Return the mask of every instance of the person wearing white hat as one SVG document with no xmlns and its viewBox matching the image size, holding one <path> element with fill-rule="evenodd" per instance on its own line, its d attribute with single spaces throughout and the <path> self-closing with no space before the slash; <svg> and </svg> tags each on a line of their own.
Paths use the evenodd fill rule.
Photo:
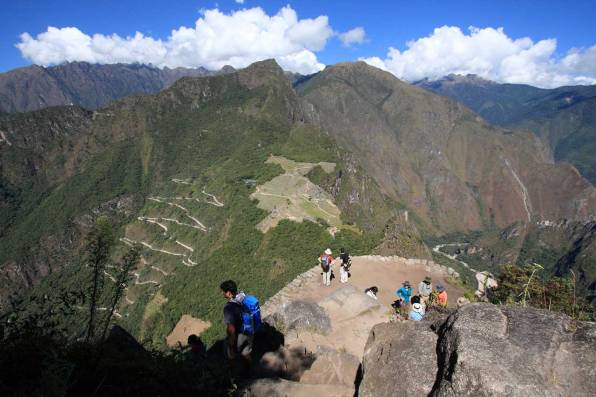
<svg viewBox="0 0 596 397">
<path fill-rule="evenodd" d="M 409 313 L 409 319 L 415 321 L 421 321 L 424 315 L 424 312 L 420 303 L 413 303 L 412 308 Z"/>
<path fill-rule="evenodd" d="M 330 286 L 331 282 L 331 276 L 332 272 L 331 269 L 331 265 L 333 261 L 332 252 L 330 248 L 327 248 L 324 252 L 318 259 L 320 265 L 322 270 L 323 280 L 323 285 Z"/>
</svg>

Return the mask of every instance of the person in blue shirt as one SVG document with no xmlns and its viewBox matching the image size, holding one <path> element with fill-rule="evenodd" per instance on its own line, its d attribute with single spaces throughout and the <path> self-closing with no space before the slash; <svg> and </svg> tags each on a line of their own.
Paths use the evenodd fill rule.
<svg viewBox="0 0 596 397">
<path fill-rule="evenodd" d="M 396 291 L 396 294 L 398 298 L 402 300 L 404 305 L 409 305 L 410 302 L 410 298 L 412 294 L 412 289 L 409 281 L 405 281 L 402 287 Z"/>
<path fill-rule="evenodd" d="M 412 308 L 409 313 L 408 317 L 410 320 L 417 321 L 421 321 L 423 318 L 424 314 L 421 303 L 413 303 Z"/>
</svg>

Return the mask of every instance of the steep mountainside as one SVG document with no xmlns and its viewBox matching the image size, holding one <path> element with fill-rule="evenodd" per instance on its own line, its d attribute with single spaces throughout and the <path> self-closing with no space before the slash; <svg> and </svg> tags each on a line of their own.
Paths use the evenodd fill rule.
<svg viewBox="0 0 596 397">
<path fill-rule="evenodd" d="M 318 122 L 345 148 L 354 153 L 387 194 L 399 201 L 416 213 L 429 229 L 439 232 L 468 231 L 492 226 L 505 227 L 517 221 L 563 218 L 581 220 L 594 213 L 596 202 L 596 190 L 570 166 L 550 164 L 543 146 L 530 133 L 519 133 L 492 127 L 459 103 L 433 94 L 400 81 L 387 73 L 360 62 L 334 65 L 296 87 L 305 102 L 309 117 Z"/>
<path fill-rule="evenodd" d="M 423 80 L 414 84 L 429 90 L 458 100 L 479 114 L 492 124 L 531 131 L 541 138 L 550 148 L 556 161 L 566 161 L 575 165 L 582 174 L 594 184 L 596 180 L 596 108 L 596 86 L 572 86 L 553 89 L 541 89 L 526 85 L 516 84 L 499 84 L 471 75 L 466 76 L 450 75 L 436 81 Z"/>
<path fill-rule="evenodd" d="M 348 246 L 353 253 L 369 252 L 381 242 L 386 223 L 399 215 L 395 205 L 362 170 L 349 153 L 337 151 L 335 143 L 315 125 L 304 123 L 299 101 L 286 76 L 274 61 L 265 61 L 233 74 L 201 78 L 183 78 L 160 94 L 126 98 L 92 113 L 73 106 L 51 108 L 29 113 L 0 116 L 0 183 L 2 194 L 0 261 L 2 310 L 8 309 L 8 297 L 42 281 L 32 293 L 44 296 L 66 288 L 81 288 L 88 276 L 81 251 L 85 236 L 97 216 L 107 215 L 117 227 L 120 243 L 117 254 L 136 242 L 142 247 L 142 257 L 118 313 L 123 324 L 138 336 L 161 342 L 184 313 L 214 323 L 219 321 L 221 297 L 215 287 L 224 279 L 233 278 L 248 290 L 265 299 L 311 265 L 322 247 Z M 260 189 L 261 194 L 287 195 L 286 200 L 295 204 L 285 216 L 279 206 L 269 207 L 250 197 Z M 309 165 L 303 172 L 287 173 L 283 182 L 297 187 L 297 192 L 269 189 L 285 172 L 279 164 Z M 258 226 L 269 217 L 277 219 L 267 229 Z M 109 283 L 115 279 L 108 268 L 104 282 Z M 221 330 L 215 326 L 206 337 L 215 336 Z M 302 222 L 291 221 L 298 210 Z M 307 196 L 298 188 L 307 182 Z"/>
<path fill-rule="evenodd" d="M 114 100 L 136 94 L 155 93 L 170 86 L 181 77 L 190 76 L 198 77 L 216 74 L 203 68 L 194 69 L 180 68 L 171 69 L 167 68 L 161 69 L 145 65 L 129 64 L 115 64 L 105 65 L 82 62 L 73 62 L 46 68 L 35 65 L 14 70 L 0 74 L 0 112 L 22 112 L 40 109 L 50 106 L 54 106 L 74 104 L 92 110 L 106 105 Z M 231 73 L 234 68 L 226 67 L 220 73 Z"/>
</svg>

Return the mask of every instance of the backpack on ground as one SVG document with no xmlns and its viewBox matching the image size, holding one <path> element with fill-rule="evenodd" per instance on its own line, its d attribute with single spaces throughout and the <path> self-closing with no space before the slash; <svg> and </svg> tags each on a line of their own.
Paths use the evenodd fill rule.
<svg viewBox="0 0 596 397">
<path fill-rule="evenodd" d="M 321 266 L 324 272 L 328 272 L 330 268 L 330 259 L 328 255 L 323 255 L 321 258 Z"/>
<path fill-rule="evenodd" d="M 256 332 L 260 330 L 262 326 L 261 314 L 259 302 L 255 296 L 251 295 L 246 295 L 242 301 L 241 305 L 242 311 L 242 328 L 241 333 L 248 335 L 252 335 Z"/>
</svg>

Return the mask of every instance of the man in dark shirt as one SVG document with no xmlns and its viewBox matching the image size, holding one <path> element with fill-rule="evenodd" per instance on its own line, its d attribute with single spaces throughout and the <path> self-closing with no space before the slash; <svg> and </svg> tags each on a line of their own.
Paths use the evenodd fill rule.
<svg viewBox="0 0 596 397">
<path fill-rule="evenodd" d="M 245 296 L 244 293 L 238 293 L 236 283 L 232 280 L 227 280 L 220 285 L 223 295 L 228 301 L 224 307 L 223 313 L 227 336 L 225 345 L 226 347 L 226 355 L 232 364 L 237 363 L 241 368 L 239 370 L 248 371 L 250 367 L 250 362 L 252 350 L 253 336 L 242 333 L 242 300 Z"/>
<path fill-rule="evenodd" d="M 345 283 L 349 282 L 348 281 L 349 276 L 350 260 L 349 254 L 346 252 L 344 248 L 341 248 L 340 253 L 341 266 L 340 267 L 340 282 Z"/>
</svg>

